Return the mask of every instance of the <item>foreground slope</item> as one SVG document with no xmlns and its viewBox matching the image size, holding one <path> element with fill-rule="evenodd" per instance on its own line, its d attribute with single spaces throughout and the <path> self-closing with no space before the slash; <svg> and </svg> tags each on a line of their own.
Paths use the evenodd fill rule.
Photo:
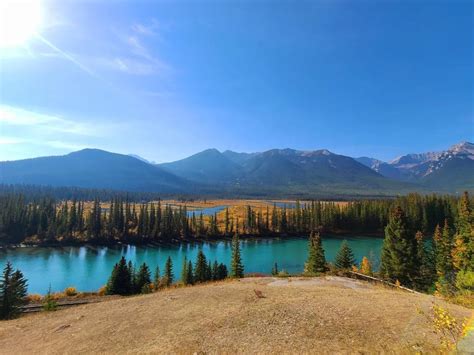
<svg viewBox="0 0 474 355">
<path fill-rule="evenodd" d="M 177 289 L 172 289 L 150 295 L 114 300 L 67 309 L 56 312 L 28 315 L 16 320 L 0 323 L 0 353 L 89 353 L 93 352 L 108 353 L 134 352 L 139 353 L 214 353 L 218 352 L 235 353 L 290 353 L 313 352 L 324 353 L 359 352 L 432 352 L 439 348 L 439 340 L 433 332 L 425 316 L 419 314 L 418 309 L 429 311 L 433 297 L 386 289 L 350 279 L 335 277 L 305 279 L 279 279 L 270 277 L 245 279 Z M 458 317 L 467 317 L 470 311 L 458 306 L 448 305 L 450 311 Z M 261 291 L 265 298 L 257 298 L 255 290 Z"/>
</svg>

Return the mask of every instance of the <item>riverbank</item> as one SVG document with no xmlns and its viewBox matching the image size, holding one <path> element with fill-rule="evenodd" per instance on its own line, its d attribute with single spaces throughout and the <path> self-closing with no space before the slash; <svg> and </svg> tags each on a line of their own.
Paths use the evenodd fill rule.
<svg viewBox="0 0 474 355">
<path fill-rule="evenodd" d="M 294 278 L 284 279 L 268 277 L 226 281 L 190 287 L 170 289 L 148 295 L 124 298 L 70 308 L 58 311 L 26 315 L 18 319 L 0 323 L 0 349 L 6 353 L 41 353 L 56 354 L 74 351 L 76 353 L 216 353 L 220 352 L 235 353 L 308 353 L 317 350 L 322 353 L 394 353 L 439 352 L 441 340 L 433 332 L 429 320 L 418 311 L 429 313 L 433 301 L 445 307 L 458 318 L 468 317 L 472 312 L 460 306 L 447 304 L 431 296 L 398 291 L 351 279 L 327 276 L 319 278 Z"/>
<path fill-rule="evenodd" d="M 175 246 L 184 243 L 192 244 L 193 243 L 207 243 L 231 241 L 232 235 L 225 236 L 196 238 L 192 236 L 180 238 L 174 238 L 170 240 L 145 240 L 142 238 L 132 238 L 122 241 L 117 240 L 115 241 L 105 238 L 102 240 L 88 240 L 86 241 L 70 239 L 62 241 L 45 241 L 37 243 L 27 243 L 0 245 L 0 250 L 5 249 L 45 247 L 71 247 L 92 246 L 111 247 L 132 245 L 133 246 Z M 310 235 L 302 235 L 302 233 L 268 233 L 264 235 L 248 234 L 239 234 L 240 240 L 269 240 L 291 238 L 299 238 L 306 239 Z M 360 236 L 378 238 L 384 238 L 383 232 L 363 232 L 350 230 L 329 231 L 322 232 L 322 236 L 328 238 L 340 238 L 345 236 L 354 237 Z"/>
</svg>

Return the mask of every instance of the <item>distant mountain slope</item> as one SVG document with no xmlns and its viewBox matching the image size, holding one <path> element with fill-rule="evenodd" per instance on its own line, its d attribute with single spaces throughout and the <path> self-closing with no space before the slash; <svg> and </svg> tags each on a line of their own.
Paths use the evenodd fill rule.
<svg viewBox="0 0 474 355">
<path fill-rule="evenodd" d="M 383 162 L 370 158 L 358 158 L 358 160 L 386 177 L 402 181 L 407 181 L 416 182 L 433 189 L 446 190 L 451 192 L 474 188 L 474 144 L 469 142 L 462 142 L 451 147 L 445 151 L 416 154 L 408 154 L 397 158 L 388 163 Z"/>
<path fill-rule="evenodd" d="M 403 190 L 412 187 L 401 183 L 391 181 L 383 177 L 369 168 L 349 157 L 332 153 L 327 150 L 307 151 L 300 151 L 289 149 L 271 150 L 260 154 L 248 160 L 244 165 L 246 174 L 245 182 L 263 185 L 268 181 L 281 189 L 285 188 L 301 192 L 346 191 L 350 190 L 357 193 L 372 192 Z"/>
<path fill-rule="evenodd" d="M 388 163 L 373 158 L 363 157 L 357 159 L 333 153 L 327 150 L 303 151 L 291 149 L 274 149 L 258 153 L 241 153 L 226 151 L 222 153 L 215 149 L 209 149 L 178 161 L 156 165 L 128 155 L 117 154 L 95 149 L 87 149 L 61 156 L 30 159 L 0 163 L 0 183 L 82 187 L 147 192 L 195 194 L 210 194 L 222 196 L 244 196 L 248 197 L 277 196 L 285 197 L 300 196 L 394 195 L 414 191 L 436 191 L 457 192 L 466 189 L 474 189 L 474 144 L 463 142 L 441 152 L 404 155 Z"/>
<path fill-rule="evenodd" d="M 130 191 L 169 192 L 185 191 L 187 187 L 186 181 L 160 168 L 141 161 L 130 156 L 112 153 L 96 149 L 86 149 L 68 154 L 69 155 L 45 157 L 0 163 L 0 182 L 10 184 L 30 184 L 56 186 L 73 186 L 89 188 L 103 188 Z"/>
<path fill-rule="evenodd" d="M 204 183 L 227 183 L 227 180 L 236 178 L 240 172 L 241 167 L 236 163 L 215 149 L 208 149 L 184 159 L 169 163 L 160 164 L 159 167 L 178 176 L 191 180 Z"/>
<path fill-rule="evenodd" d="M 183 178 L 203 184 L 212 184 L 215 189 L 221 187 L 224 191 L 248 194 L 295 193 L 299 194 L 310 193 L 321 193 L 343 191 L 350 191 L 359 193 L 394 192 L 408 188 L 405 184 L 388 180 L 352 158 L 332 153 L 326 150 L 310 151 L 301 151 L 290 149 L 275 149 L 260 153 L 239 153 L 228 151 L 221 153 L 213 148 L 179 161 L 159 165 L 166 170 Z"/>
<path fill-rule="evenodd" d="M 377 159 L 365 157 L 359 157 L 354 159 L 375 171 L 381 175 L 395 180 L 402 181 L 410 181 L 410 174 L 407 173 L 395 167 L 388 163 L 381 161 Z"/>
<path fill-rule="evenodd" d="M 240 165 L 242 164 L 249 159 L 260 153 L 240 153 L 228 150 L 227 150 L 222 153 L 225 157 L 226 157 L 231 160 L 235 163 Z"/>
</svg>

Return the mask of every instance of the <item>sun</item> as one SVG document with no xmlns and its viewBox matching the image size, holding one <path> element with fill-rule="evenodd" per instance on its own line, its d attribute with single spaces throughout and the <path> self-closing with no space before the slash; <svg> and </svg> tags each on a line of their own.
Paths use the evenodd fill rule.
<svg viewBox="0 0 474 355">
<path fill-rule="evenodd" d="M 24 44 L 38 32 L 42 23 L 42 9 L 40 0 L 0 0 L 0 47 L 16 47 Z"/>
</svg>

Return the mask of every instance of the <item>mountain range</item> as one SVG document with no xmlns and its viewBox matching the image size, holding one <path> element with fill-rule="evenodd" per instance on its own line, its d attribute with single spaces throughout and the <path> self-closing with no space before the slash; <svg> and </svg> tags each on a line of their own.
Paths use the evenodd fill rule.
<svg viewBox="0 0 474 355">
<path fill-rule="evenodd" d="M 0 183 L 57 186 L 67 186 L 134 191 L 158 192 L 165 194 L 207 194 L 223 196 L 242 196 L 251 197 L 278 196 L 282 197 L 355 196 L 393 195 L 413 191 L 428 192 L 433 191 L 454 193 L 467 189 L 474 189 L 474 144 L 462 141 L 445 151 L 403 155 L 389 162 L 385 162 L 369 157 L 353 158 L 333 153 L 325 149 L 310 151 L 303 151 L 291 149 L 274 149 L 257 153 L 241 153 L 209 149 L 178 161 L 160 164 L 151 163 L 138 156 L 117 154 L 95 149 L 86 149 L 61 156 L 54 156 L 12 161 L 0 162 Z"/>
</svg>

